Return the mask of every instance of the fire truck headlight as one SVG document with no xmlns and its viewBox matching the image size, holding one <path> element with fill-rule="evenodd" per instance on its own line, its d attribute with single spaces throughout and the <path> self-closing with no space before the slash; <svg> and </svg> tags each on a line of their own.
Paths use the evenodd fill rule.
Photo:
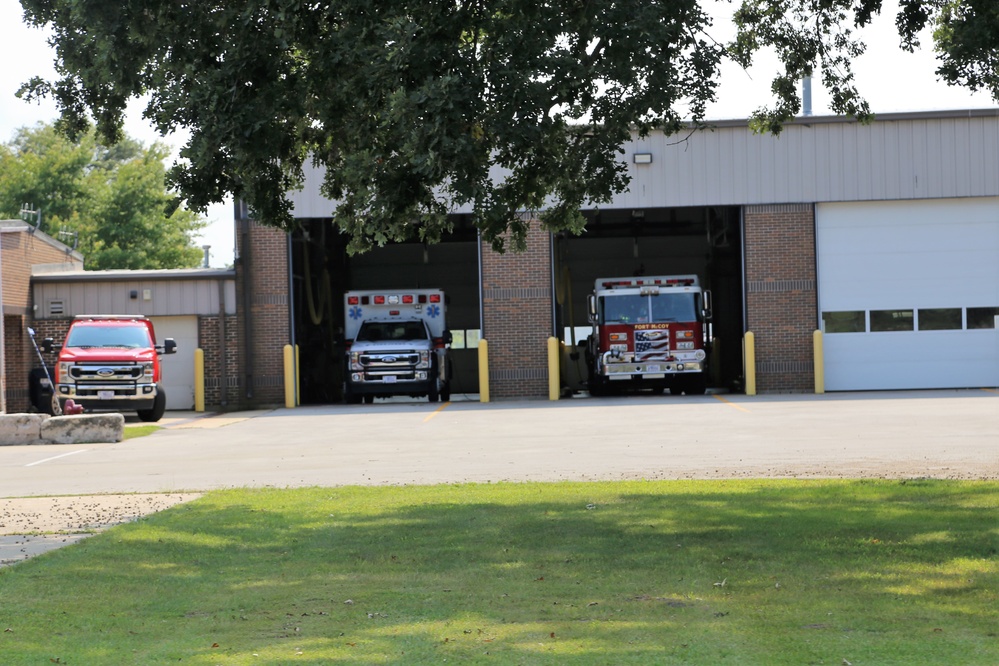
<svg viewBox="0 0 999 666">
<path fill-rule="evenodd" d="M 706 354 L 704 350 L 700 349 L 695 352 L 694 356 L 697 361 L 702 361 L 706 358 Z"/>
<path fill-rule="evenodd" d="M 677 350 L 692 350 L 694 347 L 694 341 L 681 341 L 677 343 Z"/>
</svg>

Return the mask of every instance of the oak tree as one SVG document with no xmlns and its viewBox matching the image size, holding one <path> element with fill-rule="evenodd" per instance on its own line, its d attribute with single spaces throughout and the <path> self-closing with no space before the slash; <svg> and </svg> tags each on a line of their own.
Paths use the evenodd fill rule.
<svg viewBox="0 0 999 666">
<path fill-rule="evenodd" d="M 744 0 L 733 5 L 739 33 L 731 45 L 714 41 L 707 7 L 718 0 L 166 0 L 21 0 L 28 23 L 52 28 L 61 78 L 55 81 L 32 80 L 20 91 L 25 97 L 52 96 L 61 107 L 60 127 L 72 135 L 83 132 L 90 116 L 107 142 L 118 137 L 127 101 L 147 95 L 146 117 L 164 134 L 186 129 L 190 136 L 170 177 L 195 210 L 233 194 L 246 202 L 261 222 L 291 229 L 295 223 L 290 196 L 313 164 L 323 173 L 322 192 L 336 202 L 329 216 L 350 238 L 351 252 L 402 239 L 438 240 L 450 227 L 448 214 L 461 206 L 472 209 L 473 222 L 497 250 L 523 245 L 527 218 L 538 214 L 550 230 L 582 230 L 580 208 L 605 203 L 629 184 L 621 144 L 656 129 L 678 134 L 703 125 L 707 104 L 714 99 L 720 63 L 727 57 L 747 65 L 761 48 L 775 48 L 785 68 L 773 83 L 775 105 L 755 114 L 757 128 L 774 132 L 798 110 L 797 82 L 803 74 L 818 73 L 831 92 L 834 111 L 866 118 L 870 110 L 853 84 L 850 61 L 864 47 L 851 33 L 880 11 L 880 0 Z M 911 47 L 921 26 L 936 25 L 936 44 L 943 54 L 943 75 L 956 83 L 995 90 L 995 10 L 993 0 L 903 0 L 898 25 L 903 42 Z M 981 19 L 993 32 L 975 30 Z"/>
<path fill-rule="evenodd" d="M 194 238 L 206 224 L 205 220 L 182 206 L 178 196 L 167 189 L 165 160 L 170 156 L 167 148 L 159 143 L 149 147 L 125 136 L 110 148 L 102 144 L 92 130 L 71 141 L 49 125 L 40 124 L 32 128 L 21 128 L 9 144 L 0 145 L 0 218 L 17 218 L 23 204 L 28 203 L 41 213 L 39 229 L 77 248 L 83 255 L 86 269 L 150 269 L 195 267 L 203 256 Z"/>
</svg>

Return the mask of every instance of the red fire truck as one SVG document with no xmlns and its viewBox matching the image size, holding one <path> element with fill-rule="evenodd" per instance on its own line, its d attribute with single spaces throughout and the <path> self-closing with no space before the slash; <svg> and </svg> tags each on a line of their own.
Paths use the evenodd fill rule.
<svg viewBox="0 0 999 666">
<path fill-rule="evenodd" d="M 597 278 L 594 291 L 588 298 L 588 312 L 593 331 L 587 341 L 588 390 L 593 395 L 603 395 L 615 390 L 632 389 L 649 389 L 660 392 L 667 388 L 673 393 L 703 394 L 706 389 L 707 368 L 711 342 L 711 292 L 701 289 L 696 275 Z"/>
</svg>

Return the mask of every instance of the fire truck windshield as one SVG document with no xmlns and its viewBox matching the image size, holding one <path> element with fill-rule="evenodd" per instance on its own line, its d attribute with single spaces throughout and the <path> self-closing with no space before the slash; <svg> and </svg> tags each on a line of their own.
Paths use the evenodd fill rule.
<svg viewBox="0 0 999 666">
<path fill-rule="evenodd" d="M 697 320 L 696 294 L 690 293 L 674 294 L 662 293 L 658 295 L 643 296 L 639 295 L 621 295 L 605 296 L 601 298 L 601 323 L 651 323 L 692 322 Z"/>
</svg>

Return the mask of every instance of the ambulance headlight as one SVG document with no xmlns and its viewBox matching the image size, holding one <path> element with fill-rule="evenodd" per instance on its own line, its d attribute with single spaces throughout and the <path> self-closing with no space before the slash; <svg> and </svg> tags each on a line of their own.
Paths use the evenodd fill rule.
<svg viewBox="0 0 999 666">
<path fill-rule="evenodd" d="M 706 358 L 706 354 L 704 350 L 703 349 L 699 349 L 694 353 L 694 357 L 698 362 L 702 361 Z"/>
<path fill-rule="evenodd" d="M 419 362 L 417 366 L 419 368 L 430 368 L 430 352 L 427 350 L 421 350 L 420 353 Z"/>
<path fill-rule="evenodd" d="M 359 360 L 360 354 L 357 352 L 351 352 L 349 356 L 350 370 L 363 370 Z"/>
</svg>

